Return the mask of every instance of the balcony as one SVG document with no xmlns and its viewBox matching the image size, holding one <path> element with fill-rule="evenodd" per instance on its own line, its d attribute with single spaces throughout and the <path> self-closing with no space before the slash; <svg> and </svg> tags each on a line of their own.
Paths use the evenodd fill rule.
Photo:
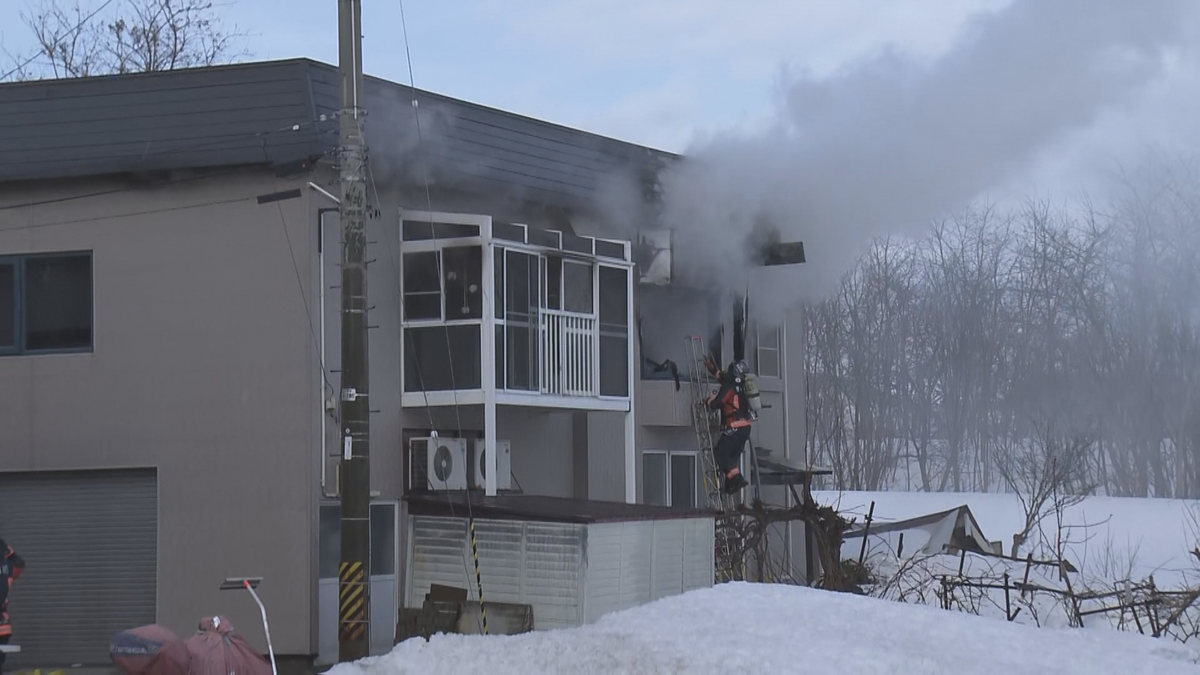
<svg viewBox="0 0 1200 675">
<path fill-rule="evenodd" d="M 591 410 L 629 411 L 632 376 L 632 251 L 629 243 L 499 222 L 482 215 L 402 211 L 401 216 L 401 271 L 404 407 L 486 404 L 493 396 L 496 404 Z"/>
</svg>

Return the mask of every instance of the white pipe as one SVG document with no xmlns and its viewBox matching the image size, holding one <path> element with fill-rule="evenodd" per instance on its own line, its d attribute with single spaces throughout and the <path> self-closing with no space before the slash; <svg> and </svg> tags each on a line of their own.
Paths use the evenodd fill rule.
<svg viewBox="0 0 1200 675">
<path fill-rule="evenodd" d="M 248 581 L 244 582 L 245 587 L 250 593 L 259 607 L 262 618 L 272 669 L 273 675 L 278 675 L 269 629 L 265 607 Z"/>
<path fill-rule="evenodd" d="M 339 204 L 341 203 L 339 199 L 327 191 L 310 181 L 307 184 L 308 186 L 317 191 L 331 200 L 335 203 Z"/>
<path fill-rule="evenodd" d="M 324 271 L 323 220 L 324 212 L 318 216 L 318 227 L 320 240 L 318 258 L 319 270 L 318 305 L 320 317 L 319 322 L 320 330 L 319 347 L 319 354 L 321 373 L 319 384 L 321 395 L 319 404 L 320 426 L 320 455 L 321 479 L 320 484 L 323 498 L 328 496 L 327 485 L 326 429 L 328 412 L 325 407 L 326 387 L 325 383 L 326 373 L 325 298 L 324 292 L 325 288 Z"/>
</svg>

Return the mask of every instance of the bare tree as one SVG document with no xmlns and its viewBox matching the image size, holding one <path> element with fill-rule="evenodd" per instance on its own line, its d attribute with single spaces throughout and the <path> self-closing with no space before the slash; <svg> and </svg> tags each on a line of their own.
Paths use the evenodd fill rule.
<svg viewBox="0 0 1200 675">
<path fill-rule="evenodd" d="M 36 5 L 29 5 L 19 14 L 37 42 L 36 50 L 22 58 L 8 57 L 16 62 L 10 74 L 19 79 L 35 79 L 41 77 L 70 78 L 119 73 L 160 71 L 230 62 L 249 55 L 248 51 L 237 48 L 236 43 L 244 34 L 224 26 L 216 6 L 210 0 L 123 0 L 105 3 L 58 0 L 39 0 Z"/>
</svg>

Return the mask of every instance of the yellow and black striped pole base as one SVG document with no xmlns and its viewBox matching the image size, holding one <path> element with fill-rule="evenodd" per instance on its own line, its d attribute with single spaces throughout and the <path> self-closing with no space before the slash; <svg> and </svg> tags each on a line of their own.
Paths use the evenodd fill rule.
<svg viewBox="0 0 1200 675">
<path fill-rule="evenodd" d="M 363 564 L 359 562 L 342 562 L 339 569 L 339 637 L 342 642 L 355 642 L 362 639 L 366 628 L 367 590 L 364 578 Z"/>
<path fill-rule="evenodd" d="M 488 635 L 488 626 L 485 606 L 484 604 L 483 591 L 480 568 L 476 535 L 475 528 L 475 523 L 472 517 L 469 522 L 471 546 L 474 562 L 474 567 L 478 592 L 482 622 L 482 635 Z"/>
</svg>

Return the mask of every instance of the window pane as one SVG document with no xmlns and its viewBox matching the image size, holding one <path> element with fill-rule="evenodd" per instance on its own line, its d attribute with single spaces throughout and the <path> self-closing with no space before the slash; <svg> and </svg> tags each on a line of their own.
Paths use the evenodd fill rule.
<svg viewBox="0 0 1200 675">
<path fill-rule="evenodd" d="M 646 504 L 667 506 L 667 457 L 665 453 L 655 453 L 645 452 L 643 456 L 643 497 Z"/>
<path fill-rule="evenodd" d="M 696 489 L 697 483 L 696 456 L 688 454 L 675 454 L 670 457 L 671 467 L 670 471 L 671 489 L 671 506 L 681 508 L 694 508 L 696 504 Z"/>
<path fill-rule="evenodd" d="M 593 309 L 593 271 L 590 265 L 567 262 L 564 266 L 564 303 L 563 308 L 568 311 L 584 313 L 591 313 Z"/>
<path fill-rule="evenodd" d="M 494 250 L 494 283 L 493 290 L 495 310 L 494 317 L 498 319 L 503 318 L 504 306 L 504 262 L 505 258 L 503 249 L 498 248 Z"/>
<path fill-rule="evenodd" d="M 629 396 L 629 362 L 628 343 L 626 335 L 614 336 L 602 331 L 600 338 L 599 347 L 600 364 L 600 376 L 599 391 L 602 396 Z"/>
<path fill-rule="evenodd" d="M 92 346 L 92 268 L 91 257 L 86 255 L 31 257 L 24 261 L 24 281 L 25 349 L 32 350 L 86 349 Z"/>
<path fill-rule="evenodd" d="M 438 275 L 438 260 L 436 252 L 404 253 L 403 260 L 404 318 L 408 320 L 421 319 L 441 319 L 441 288 Z"/>
<path fill-rule="evenodd" d="M 15 265 L 11 263 L 0 263 L 0 350 L 16 348 L 16 274 Z"/>
<path fill-rule="evenodd" d="M 760 328 L 759 335 L 760 346 L 766 348 L 773 348 L 778 349 L 779 345 L 779 337 L 780 331 L 778 326 L 769 326 Z"/>
<path fill-rule="evenodd" d="M 779 352 L 776 350 L 760 349 L 758 356 L 758 375 L 766 377 L 779 377 L 780 373 Z"/>
<path fill-rule="evenodd" d="M 404 377 L 404 391 L 442 391 L 454 389 L 478 389 L 481 385 L 481 349 L 479 324 L 450 326 L 409 327 L 403 330 L 405 368 Z"/>
<path fill-rule="evenodd" d="M 445 298 L 445 320 L 477 319 L 482 317 L 482 247 L 456 247 L 443 250 L 443 266 Z"/>
<path fill-rule="evenodd" d="M 370 528 L 371 548 L 370 571 L 371 575 L 396 575 L 395 505 L 389 504 L 371 504 L 370 509 Z"/>
<path fill-rule="evenodd" d="M 336 504 L 319 506 L 319 578 L 337 578 L 340 559 L 340 506 Z"/>
<path fill-rule="evenodd" d="M 600 296 L 599 319 L 602 324 L 610 324 L 614 326 L 628 326 L 628 271 L 622 268 L 601 266 L 599 272 L 599 284 Z"/>
<path fill-rule="evenodd" d="M 505 388 L 505 349 L 504 326 L 500 325 L 494 326 L 495 338 L 494 363 L 495 365 L 495 386 L 500 389 Z"/>
<path fill-rule="evenodd" d="M 563 262 L 561 258 L 554 256 L 548 256 L 545 260 L 543 286 L 543 296 L 546 301 L 546 308 L 556 310 L 562 309 L 562 299 L 561 295 L 563 266 Z"/>
</svg>

